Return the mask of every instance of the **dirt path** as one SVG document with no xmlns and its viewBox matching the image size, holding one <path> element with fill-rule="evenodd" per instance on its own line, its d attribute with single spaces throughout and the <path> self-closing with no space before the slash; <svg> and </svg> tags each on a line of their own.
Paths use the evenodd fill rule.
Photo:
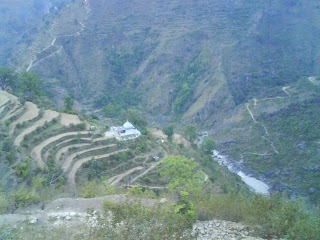
<svg viewBox="0 0 320 240">
<path fill-rule="evenodd" d="M 86 157 L 88 158 L 84 158 L 78 161 L 76 161 L 68 175 L 69 183 L 75 185 L 75 175 L 78 170 L 82 165 L 82 164 L 91 160 L 92 158 L 93 157 Z M 129 149 L 123 149 L 121 150 L 120 150 L 110 153 L 104 155 L 100 155 L 98 158 L 94 158 L 96 160 L 102 159 L 118 153 L 124 152 L 128 150 Z"/>
<path fill-rule="evenodd" d="M 130 183 L 132 183 L 136 181 L 138 179 L 145 175 L 150 171 L 155 168 L 158 164 L 162 162 L 164 158 L 165 159 L 168 155 L 168 154 L 165 150 L 164 153 L 164 157 L 158 162 L 153 163 L 148 169 L 139 175 L 135 177 L 135 178 L 130 181 Z"/>
<path fill-rule="evenodd" d="M 58 47 L 58 50 L 45 57 L 41 59 L 37 60 L 37 57 L 34 57 L 31 61 L 26 71 L 29 72 L 31 68 L 35 67 L 37 65 L 43 61 L 51 57 L 56 54 L 60 53 L 62 51 L 63 47 L 62 45 L 55 45 L 56 41 L 58 36 L 56 35 L 49 46 L 40 51 L 43 52 L 45 51 L 51 47 L 55 46 Z M 61 35 L 58 37 L 75 37 L 81 35 L 81 34 L 86 28 L 86 27 L 82 21 L 79 21 L 79 23 L 81 27 L 75 34 L 65 35 Z M 87 0 L 84 0 L 84 6 L 86 10 L 86 16 L 84 19 L 85 22 L 91 14 L 90 15 L 91 9 L 89 3 Z"/>
<path fill-rule="evenodd" d="M 59 116 L 59 113 L 55 111 L 49 110 L 45 110 L 43 117 L 34 123 L 33 125 L 26 129 L 21 133 L 17 137 L 14 141 L 14 145 L 17 146 L 19 146 L 23 140 L 25 135 L 26 135 L 34 131 L 38 127 L 39 127 L 43 126 L 46 122 L 50 122 L 51 121 Z"/>
<path fill-rule="evenodd" d="M 35 160 L 42 170 L 46 165 L 42 159 L 41 155 L 42 149 L 51 143 L 61 138 L 68 136 L 76 136 L 79 134 L 87 134 L 90 132 L 86 131 L 81 131 L 79 132 L 69 132 L 57 135 L 49 138 L 44 141 L 35 147 L 33 149 L 31 152 L 31 157 Z"/>
<path fill-rule="evenodd" d="M 35 118 L 39 115 L 39 110 L 37 106 L 31 102 L 26 102 L 24 106 L 25 106 L 26 110 L 22 116 L 18 119 L 9 125 L 9 134 L 12 135 L 17 124 L 21 124 L 21 123 L 29 121 Z"/>
<path fill-rule="evenodd" d="M 252 112 L 249 107 L 249 102 L 248 104 L 247 102 L 246 107 L 248 111 L 251 116 L 251 117 L 254 122 L 254 123 L 258 123 L 254 117 L 253 113 Z M 255 106 L 257 102 L 257 101 L 255 98 Z"/>
<path fill-rule="evenodd" d="M 316 78 L 314 77 L 309 77 L 308 79 L 311 83 L 316 84 Z"/>
<path fill-rule="evenodd" d="M 127 171 L 124 171 L 126 172 L 112 177 L 107 180 L 107 183 L 113 186 L 114 185 L 118 183 L 125 177 L 128 175 L 129 175 L 133 172 L 137 170 L 141 170 L 145 168 L 141 166 L 139 166 L 134 168 L 133 168 Z"/>
<path fill-rule="evenodd" d="M 137 176 L 130 181 L 130 183 L 133 183 L 138 179 L 142 177 L 148 173 L 150 171 L 156 167 L 161 161 L 157 162 L 156 162 L 152 164 L 151 165 L 151 166 L 142 173 Z"/>
<path fill-rule="evenodd" d="M 288 87 L 283 87 L 282 90 L 290 97 L 291 96 L 289 92 L 286 90 L 290 88 L 290 86 L 286 86 Z"/>
<path fill-rule="evenodd" d="M 268 130 L 266 126 L 263 124 L 257 121 L 254 117 L 254 116 L 249 107 L 250 103 L 247 103 L 246 106 L 248 111 L 251 116 L 251 117 L 255 123 L 260 125 L 264 128 L 265 134 L 266 135 L 260 137 L 262 138 L 268 142 L 275 153 L 278 154 L 279 152 L 274 145 L 274 144 L 271 140 L 266 137 L 270 135 Z M 254 99 L 255 103 L 259 100 Z M 250 153 L 253 154 L 258 155 L 260 154 Z M 283 89 L 284 91 L 286 90 L 284 89 Z M 271 98 L 274 99 L 276 98 Z M 263 100 L 265 100 L 264 98 Z"/>
<path fill-rule="evenodd" d="M 60 149 L 56 154 L 55 157 L 55 161 L 56 165 L 58 163 L 60 158 L 62 154 L 66 152 L 71 148 L 76 147 L 80 147 L 90 145 L 90 143 L 80 143 L 82 144 L 77 144 L 69 145 Z"/>
<path fill-rule="evenodd" d="M 62 166 L 62 169 L 65 173 L 68 170 L 74 158 L 78 155 L 95 150 L 99 150 L 102 149 L 116 146 L 116 144 L 109 144 L 111 145 L 107 145 L 96 147 L 95 147 L 88 149 L 82 151 L 76 152 L 68 156 L 65 160 Z M 94 156 L 89 157 L 91 158 Z"/>
</svg>

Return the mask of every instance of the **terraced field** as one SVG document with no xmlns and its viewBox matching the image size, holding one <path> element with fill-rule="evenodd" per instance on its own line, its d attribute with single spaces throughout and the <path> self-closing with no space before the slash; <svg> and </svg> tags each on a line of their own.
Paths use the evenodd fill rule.
<svg viewBox="0 0 320 240">
<path fill-rule="evenodd" d="M 30 102 L 26 102 L 24 105 L 25 109 L 25 111 L 23 115 L 16 120 L 10 124 L 9 129 L 9 134 L 12 135 L 13 135 L 15 128 L 17 125 L 31 120 L 37 117 L 39 113 L 39 111 L 38 107 L 34 104 Z"/>
<path fill-rule="evenodd" d="M 41 127 L 47 122 L 51 122 L 53 119 L 58 117 L 59 115 L 59 113 L 51 110 L 45 110 L 45 111 L 42 118 L 37 121 L 31 126 L 30 127 L 25 129 L 24 131 L 20 133 L 14 141 L 14 145 L 17 146 L 19 146 L 23 140 L 24 136 L 31 133 L 31 132 L 35 131 L 37 127 Z"/>
<path fill-rule="evenodd" d="M 44 171 L 55 169 L 61 170 L 67 178 L 69 183 L 73 185 L 76 184 L 76 175 L 83 165 L 93 160 L 96 162 L 112 162 L 107 174 L 111 178 L 106 182 L 111 185 L 120 184 L 125 177 L 132 179 L 131 183 L 145 175 L 157 165 L 156 163 L 147 163 L 147 159 L 162 151 L 158 149 L 150 149 L 143 153 L 138 151 L 133 158 L 123 159 L 120 161 L 112 161 L 114 155 L 116 160 L 118 155 L 123 153 L 126 154 L 132 150 L 129 150 L 131 142 L 121 143 L 116 140 L 112 134 L 101 136 L 98 131 L 94 132 L 88 130 L 89 126 L 88 122 L 83 123 L 77 115 L 55 112 L 57 111 L 39 109 L 36 105 L 31 102 L 20 103 L 19 99 L 12 95 L 4 91 L 0 91 L 0 107 L 1 105 L 0 119 L 3 124 L 8 126 L 8 132 L 14 146 L 22 151 L 22 156 L 30 156 L 31 160 L 31 165 L 34 169 L 38 167 Z M 132 166 L 126 170 L 122 165 Z M 143 161 L 139 160 L 136 161 L 137 158 L 144 159 Z"/>
</svg>

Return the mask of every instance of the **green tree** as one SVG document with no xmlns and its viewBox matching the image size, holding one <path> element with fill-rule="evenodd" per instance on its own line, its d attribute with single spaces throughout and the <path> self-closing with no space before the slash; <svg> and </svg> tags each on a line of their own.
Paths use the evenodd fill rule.
<svg viewBox="0 0 320 240">
<path fill-rule="evenodd" d="M 169 139 L 171 139 L 174 133 L 174 129 L 173 125 L 170 125 L 166 127 L 163 129 L 163 132 L 167 135 Z"/>
<path fill-rule="evenodd" d="M 108 104 L 101 109 L 101 110 L 104 114 L 105 116 L 109 118 L 111 117 L 115 117 L 119 116 L 119 113 L 114 105 L 110 103 L 108 103 Z"/>
<path fill-rule="evenodd" d="M 64 101 L 64 110 L 68 112 L 72 111 L 73 109 L 74 102 L 72 98 L 69 96 L 65 96 Z"/>
<path fill-rule="evenodd" d="M 198 136 L 197 132 L 197 128 L 195 126 L 189 125 L 190 126 L 186 126 L 184 130 L 184 133 L 187 139 L 192 143 L 196 140 Z"/>
<path fill-rule="evenodd" d="M 126 117 L 131 123 L 140 128 L 143 128 L 147 126 L 148 124 L 148 123 L 144 114 L 136 110 L 130 109 L 126 112 L 125 118 Z"/>
<path fill-rule="evenodd" d="M 10 69 L 5 67 L 0 67 L 0 86 L 2 90 L 6 90 L 7 87 L 9 87 L 13 88 L 14 86 L 14 80 L 16 79 L 16 75 L 14 74 L 13 70 Z"/>
<path fill-rule="evenodd" d="M 25 96 L 29 97 L 29 99 L 32 99 L 34 97 L 38 97 L 42 95 L 43 93 L 41 90 L 41 85 L 43 81 L 34 73 L 26 72 L 24 72 L 20 74 L 19 79 L 21 83 L 21 90 Z"/>
<path fill-rule="evenodd" d="M 163 161 L 164 169 L 161 175 L 169 179 L 170 181 L 167 187 L 171 190 L 185 191 L 190 193 L 195 192 L 201 190 L 203 174 L 197 169 L 198 165 L 194 160 L 186 158 L 182 156 L 167 156 Z"/>
<path fill-rule="evenodd" d="M 210 155 L 212 152 L 216 147 L 216 143 L 213 139 L 209 137 L 205 137 L 202 143 L 200 148 L 202 152 L 208 155 Z"/>
</svg>

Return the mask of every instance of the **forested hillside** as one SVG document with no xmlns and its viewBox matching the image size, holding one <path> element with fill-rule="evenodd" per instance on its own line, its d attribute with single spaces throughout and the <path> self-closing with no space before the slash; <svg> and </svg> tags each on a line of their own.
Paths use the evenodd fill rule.
<svg viewBox="0 0 320 240">
<path fill-rule="evenodd" d="M 184 0 L 165 0 L 157 1 L 135 0 L 35 0 L 31 3 L 18 1 L 0 1 L 0 65 L 10 68 L 0 68 L 0 86 L 18 98 L 3 92 L 0 96 L 1 165 L 1 180 L 4 186 L 17 188 L 22 182 L 30 187 L 38 176 L 44 186 L 54 185 L 59 188 L 67 183 L 78 184 L 84 180 L 89 181 L 83 187 L 101 189 L 99 183 L 109 180 L 114 183 L 137 183 L 157 188 L 167 186 L 169 179 L 161 175 L 163 168 L 156 168 L 152 160 L 155 155 L 164 159 L 168 155 L 182 155 L 195 160 L 206 174 L 210 182 L 207 192 L 248 193 L 240 179 L 213 160 L 211 154 L 214 149 L 227 159 L 227 164 L 236 172 L 241 172 L 261 180 L 269 185 L 271 193 L 282 192 L 290 198 L 303 197 L 309 204 L 318 205 L 320 201 L 320 121 L 319 117 L 320 81 L 320 3 L 316 0 Z M 122 144 L 103 137 L 109 126 L 122 123 L 128 119 L 142 132 L 142 137 L 129 144 Z M 4 76 L 13 76 L 9 83 L 4 84 Z M 95 127 L 95 133 L 87 131 L 91 125 Z M 203 141 L 208 134 L 209 142 Z"/>
</svg>

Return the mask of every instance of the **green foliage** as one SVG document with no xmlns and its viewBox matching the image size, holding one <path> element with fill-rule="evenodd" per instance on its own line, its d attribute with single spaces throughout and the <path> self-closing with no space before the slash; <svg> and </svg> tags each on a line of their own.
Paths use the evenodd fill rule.
<svg viewBox="0 0 320 240">
<path fill-rule="evenodd" d="M 270 143 L 261 138 L 261 131 L 253 127 L 250 132 L 254 137 L 245 141 L 240 141 L 234 144 L 233 149 L 230 153 L 231 156 L 239 159 L 239 154 L 242 154 L 247 168 L 251 169 L 259 175 L 273 179 L 274 183 L 277 182 L 281 184 L 279 190 L 285 185 L 286 190 L 294 195 L 300 195 L 307 196 L 312 203 L 320 204 L 320 191 L 314 189 L 319 189 L 320 173 L 318 170 L 320 166 L 319 161 L 320 155 L 318 142 L 320 134 L 320 105 L 318 97 L 318 93 L 313 99 L 300 103 L 293 103 L 286 107 L 272 114 L 263 114 L 258 117 L 257 121 L 263 123 L 268 130 L 270 135 L 269 139 L 273 144 L 279 153 L 275 153 L 270 145 Z M 266 152 L 271 155 L 261 156 L 250 153 L 261 153 Z M 318 92 L 317 88 L 313 87 L 313 91 Z M 281 170 L 280 175 L 275 173 Z"/>
<path fill-rule="evenodd" d="M 146 128 L 148 124 L 145 114 L 136 110 L 130 109 L 126 112 L 126 113 L 124 117 L 130 121 L 131 123 L 139 129 L 145 130 L 146 132 Z"/>
<path fill-rule="evenodd" d="M 135 195 L 140 195 L 144 192 L 142 192 L 142 188 L 138 185 L 134 185 L 136 186 L 131 186 L 133 187 L 129 188 L 128 194 Z"/>
<path fill-rule="evenodd" d="M 103 236 L 108 239 L 139 239 L 143 240 L 156 239 L 162 240 L 169 239 L 195 239 L 191 234 L 190 226 L 194 221 L 186 216 L 188 215 L 178 214 L 171 210 L 169 210 L 158 205 L 153 206 L 150 210 L 140 203 L 126 202 L 119 204 L 110 201 L 106 202 L 103 202 L 104 215 L 101 220 L 98 227 L 94 232 L 95 232 L 96 237 Z M 111 218 L 111 226 L 105 222 Z M 112 214 L 110 217 L 110 211 Z"/>
<path fill-rule="evenodd" d="M 13 170 L 14 168 L 16 171 L 16 176 L 21 179 L 20 180 L 24 179 L 28 177 L 30 172 L 30 163 L 31 161 L 29 157 L 26 157 L 24 160 L 24 162 L 20 162 L 13 166 Z"/>
<path fill-rule="evenodd" d="M 70 114 L 76 114 L 76 111 L 73 110 L 74 101 L 73 100 L 70 96 L 65 96 L 64 101 L 64 109 L 63 107 L 62 111 Z"/>
<path fill-rule="evenodd" d="M 16 207 L 22 207 L 27 206 L 38 203 L 40 199 L 38 194 L 34 194 L 29 191 L 30 190 L 22 187 L 18 190 L 19 191 L 13 193 L 13 197 L 14 203 Z"/>
<path fill-rule="evenodd" d="M 10 201 L 5 194 L 0 193 L 0 214 L 5 214 L 7 213 L 11 206 Z"/>
<path fill-rule="evenodd" d="M 186 126 L 184 130 L 184 135 L 185 135 L 187 140 L 188 140 L 192 143 L 196 140 L 198 136 L 197 132 L 197 128 L 195 126 L 189 125 L 190 126 Z"/>
<path fill-rule="evenodd" d="M 214 140 L 213 139 L 209 137 L 205 137 L 202 143 L 200 148 L 202 152 L 206 154 L 207 155 L 211 155 L 212 153 L 212 149 L 213 151 L 216 147 L 216 144 Z"/>
<path fill-rule="evenodd" d="M 175 90 L 172 97 L 173 98 L 174 108 L 175 113 L 183 113 L 192 102 L 193 100 L 193 94 L 195 89 L 198 84 L 198 79 L 203 70 L 200 64 L 196 62 L 189 63 L 185 70 L 183 70 L 177 73 L 172 77 L 171 81 L 175 86 Z"/>
<path fill-rule="evenodd" d="M 35 176 L 37 177 L 33 177 L 32 180 L 32 188 L 36 191 L 40 191 L 43 186 L 43 184 L 45 181 L 45 179 L 41 176 Z"/>
<path fill-rule="evenodd" d="M 12 151 L 6 153 L 5 160 L 6 163 L 10 165 L 14 163 L 16 158 L 16 153 L 14 149 L 10 150 Z"/>
<path fill-rule="evenodd" d="M 7 138 L 3 141 L 2 146 L 2 151 L 7 152 L 9 152 L 13 150 L 13 143 L 12 139 L 8 138 Z"/>
<path fill-rule="evenodd" d="M 28 100 L 30 100 L 34 101 L 35 99 L 36 98 L 37 98 L 44 94 L 43 93 L 41 90 L 41 85 L 43 81 L 34 73 L 28 72 L 23 72 L 19 75 L 20 85 L 20 89 L 24 98 Z"/>
<path fill-rule="evenodd" d="M 123 117 L 123 111 L 124 111 L 131 107 L 136 106 L 140 103 L 141 103 L 141 93 L 129 89 L 125 89 L 125 87 L 123 87 L 123 88 L 112 91 L 106 95 L 102 95 L 95 100 L 95 105 L 97 108 L 101 108 L 101 111 L 106 117 L 111 118 L 121 117 L 121 115 L 124 119 L 126 114 L 125 113 Z"/>
<path fill-rule="evenodd" d="M 264 237 L 269 239 L 274 237 L 278 238 L 299 239 L 319 239 L 320 224 L 320 219 L 319 214 L 307 209 L 300 201 L 290 200 L 283 196 L 278 194 L 271 196 L 256 195 L 252 197 L 245 196 L 234 192 L 228 194 L 217 194 L 213 196 L 203 194 L 197 198 L 194 198 L 195 210 L 201 220 L 209 220 L 215 218 L 238 222 L 246 222 L 246 223 L 258 226 L 257 231 Z"/>
<path fill-rule="evenodd" d="M 98 196 L 99 195 L 99 191 L 97 182 L 95 181 L 91 181 L 93 182 L 88 182 L 84 184 L 85 185 L 81 187 L 80 191 L 81 197 L 86 198 L 93 198 Z"/>
<path fill-rule="evenodd" d="M 180 198 L 178 202 L 174 207 L 174 209 L 175 213 L 179 213 L 185 215 L 190 219 L 195 220 L 197 219 L 197 217 L 195 213 L 195 209 L 194 205 L 188 198 L 189 193 L 184 191 L 181 191 L 179 196 Z"/>
<path fill-rule="evenodd" d="M 201 190 L 202 183 L 201 178 L 202 174 L 195 169 L 199 166 L 194 160 L 188 159 L 181 156 L 169 156 L 164 159 L 162 163 L 164 167 L 163 172 L 160 174 L 163 176 L 170 179 L 168 186 L 169 190 L 176 190 L 190 192 L 190 193 L 197 192 Z"/>
<path fill-rule="evenodd" d="M 124 49 L 116 50 L 110 50 L 106 55 L 107 61 L 110 67 L 110 78 L 120 84 L 125 81 L 128 76 L 129 71 L 134 67 L 138 65 L 142 60 L 144 55 L 145 50 L 143 45 L 139 44 L 139 45 L 135 47 L 131 50 Z"/>
<path fill-rule="evenodd" d="M 170 125 L 166 127 L 163 129 L 163 132 L 167 135 L 169 139 L 171 139 L 174 133 L 174 129 L 173 125 Z"/>
<path fill-rule="evenodd" d="M 93 181 L 89 182 L 85 182 L 80 188 L 79 192 L 81 197 L 86 198 L 92 198 L 100 196 L 107 195 L 116 194 L 116 191 L 114 187 L 103 184 L 96 181 Z"/>
<path fill-rule="evenodd" d="M 6 90 L 8 86 L 9 87 L 14 88 L 15 84 L 15 79 L 16 81 L 17 76 L 15 75 L 13 70 L 5 67 L 0 67 L 0 86 L 2 90 Z"/>
<path fill-rule="evenodd" d="M 142 135 L 143 136 L 141 136 L 133 141 L 129 147 L 130 147 L 130 149 L 135 151 L 135 154 L 143 153 L 147 151 L 148 149 L 148 144 L 147 137 Z"/>
</svg>

